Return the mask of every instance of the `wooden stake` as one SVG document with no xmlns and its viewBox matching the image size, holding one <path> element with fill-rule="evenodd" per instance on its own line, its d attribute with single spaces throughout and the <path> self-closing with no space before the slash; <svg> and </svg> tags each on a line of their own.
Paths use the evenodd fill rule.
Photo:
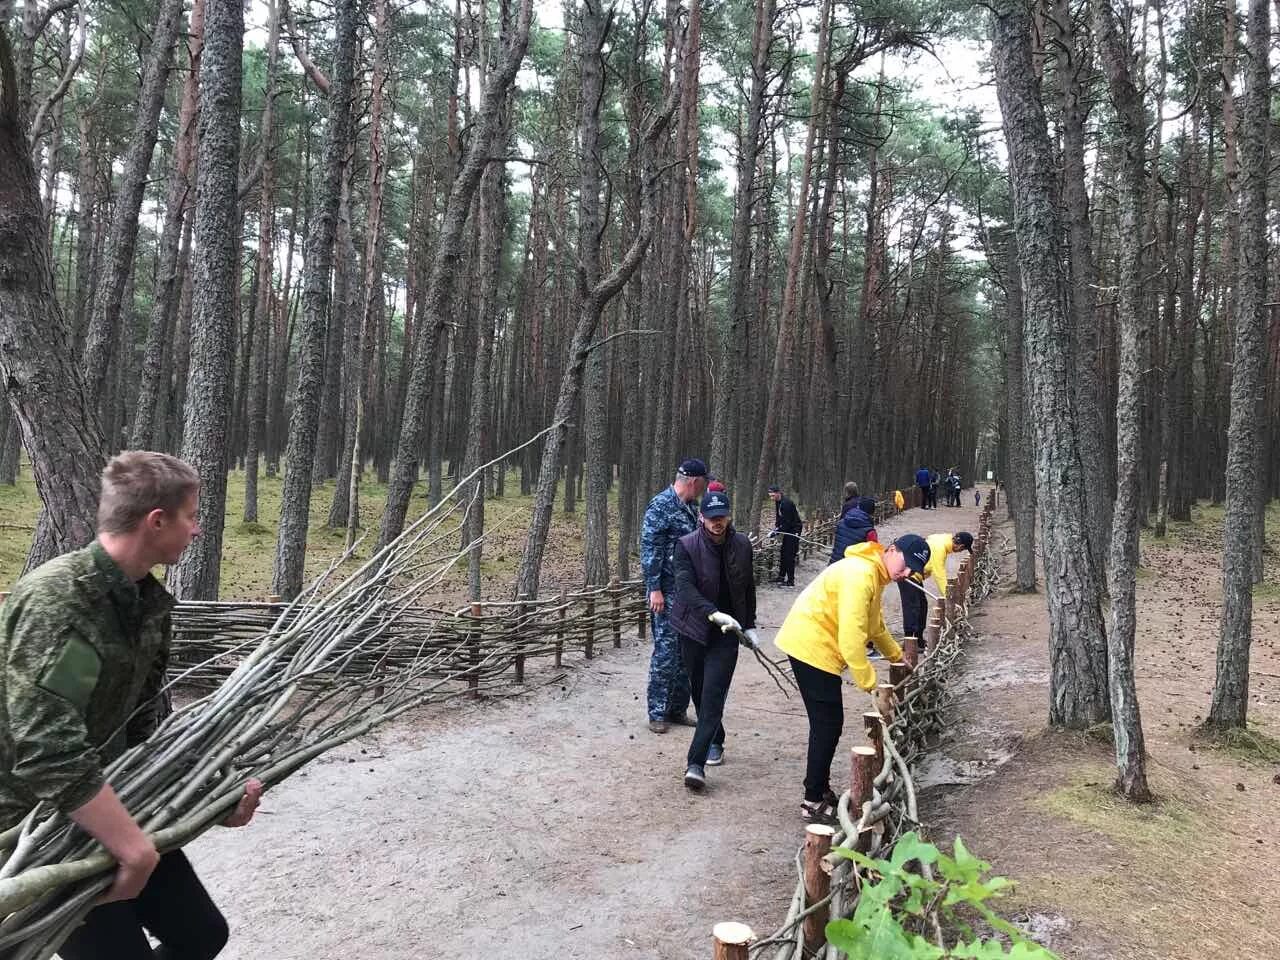
<svg viewBox="0 0 1280 960">
<path fill-rule="evenodd" d="M 806 896 L 805 907 L 810 907 L 827 897 L 830 891 L 830 876 L 824 867 L 823 859 L 830 851 L 835 828 L 825 824 L 811 824 L 806 827 L 804 855 L 804 883 Z M 806 946 L 810 951 L 816 951 L 825 941 L 825 927 L 829 918 L 829 908 L 823 907 L 808 915 L 803 922 L 803 933 Z"/>
<path fill-rule="evenodd" d="M 882 737 L 883 731 L 880 714 L 874 710 L 863 713 L 864 724 L 867 737 L 875 753 L 877 770 L 882 768 L 884 755 Z"/>
<path fill-rule="evenodd" d="M 585 657 L 588 661 L 593 658 L 594 652 L 595 608 L 595 602 L 594 597 L 588 597 L 585 603 L 585 612 L 587 624 L 587 630 L 584 648 Z"/>
<path fill-rule="evenodd" d="M 918 665 L 919 659 L 919 640 L 914 636 L 908 636 L 904 638 L 903 649 L 904 662 L 913 670 Z"/>
<path fill-rule="evenodd" d="M 716 925 L 713 929 L 714 951 L 713 960 L 748 960 L 748 945 L 756 940 L 756 936 L 749 926 L 736 922 L 724 922 Z"/>
<path fill-rule="evenodd" d="M 562 667 L 563 657 L 565 622 L 567 612 L 566 608 L 567 600 L 566 592 L 562 589 L 559 594 L 558 599 L 559 609 L 557 619 L 557 627 L 554 660 L 554 665 L 557 669 Z"/>
<path fill-rule="evenodd" d="M 618 578 L 614 577 L 610 580 L 609 588 L 611 596 L 612 611 L 611 615 L 613 639 L 613 645 L 615 649 L 621 647 L 621 591 Z"/>
<path fill-rule="evenodd" d="M 525 671 L 525 655 L 522 650 L 516 654 L 514 659 L 515 679 L 516 684 L 523 684 Z M 519 631 L 523 631 L 524 623 L 529 609 L 526 594 L 519 594 L 520 603 L 518 607 L 520 627 L 518 629 L 517 640 L 521 639 Z"/>
<path fill-rule="evenodd" d="M 886 724 L 892 723 L 896 708 L 896 695 L 893 685 L 889 683 L 881 683 L 876 687 L 875 699 L 877 707 Z"/>
<path fill-rule="evenodd" d="M 907 691 L 906 684 L 911 672 L 911 668 L 904 662 L 890 663 L 890 685 L 895 689 L 896 697 L 900 701 L 904 698 Z"/>
<path fill-rule="evenodd" d="M 876 748 L 859 745 L 851 749 L 851 770 L 850 815 L 854 817 L 860 817 L 863 805 L 872 799 L 875 777 L 879 771 Z"/>
<path fill-rule="evenodd" d="M 475 622 L 474 629 L 468 640 L 468 644 L 470 668 L 468 676 L 468 686 L 472 697 L 478 696 L 480 649 L 482 607 L 481 603 L 476 602 L 471 604 L 470 611 L 472 617 Z"/>
</svg>

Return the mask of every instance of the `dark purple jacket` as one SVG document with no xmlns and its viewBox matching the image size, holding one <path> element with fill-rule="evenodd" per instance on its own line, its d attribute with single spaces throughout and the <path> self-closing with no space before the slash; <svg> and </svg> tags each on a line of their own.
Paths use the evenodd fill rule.
<svg viewBox="0 0 1280 960">
<path fill-rule="evenodd" d="M 744 630 L 756 626 L 756 596 L 752 565 L 753 555 L 751 544 L 747 537 L 730 528 L 724 544 L 718 548 L 700 527 L 677 541 L 674 557 L 676 589 L 669 620 L 680 635 L 705 644 L 713 634 L 719 636 L 719 628 L 711 625 L 707 617 L 719 609 L 717 602 L 721 592 L 722 577 L 727 577 L 731 608 L 723 611 L 735 617 Z"/>
</svg>

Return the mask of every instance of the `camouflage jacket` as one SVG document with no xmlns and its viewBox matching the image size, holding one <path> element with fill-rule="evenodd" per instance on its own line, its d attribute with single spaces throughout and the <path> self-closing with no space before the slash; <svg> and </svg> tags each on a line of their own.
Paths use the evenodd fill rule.
<svg viewBox="0 0 1280 960">
<path fill-rule="evenodd" d="M 53 559 L 19 581 L 1 610 L 0 659 L 0 830 L 17 822 L 40 801 L 48 801 L 65 813 L 89 801 L 104 783 L 103 768 L 134 744 L 146 738 L 168 711 L 168 697 L 161 694 L 170 646 L 173 598 L 151 574 L 136 583 L 130 580 L 96 540 L 87 547 Z"/>
<path fill-rule="evenodd" d="M 680 499 L 671 485 L 651 499 L 644 516 L 641 535 L 641 563 L 647 591 L 661 590 L 665 593 L 673 592 L 675 583 L 674 560 L 675 544 L 681 537 L 697 529 L 697 510 L 694 504 L 686 504 Z"/>
</svg>

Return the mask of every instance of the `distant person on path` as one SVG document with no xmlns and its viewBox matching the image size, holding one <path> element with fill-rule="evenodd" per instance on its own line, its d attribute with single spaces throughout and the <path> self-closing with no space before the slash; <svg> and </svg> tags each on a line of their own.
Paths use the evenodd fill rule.
<svg viewBox="0 0 1280 960">
<path fill-rule="evenodd" d="M 833 546 L 828 563 L 834 563 L 843 558 L 847 549 L 861 543 L 869 541 L 876 542 L 878 537 L 873 516 L 867 513 L 862 503 L 863 498 L 857 498 L 856 504 L 845 511 L 835 528 Z"/>
<path fill-rule="evenodd" d="M 940 479 L 939 474 L 935 471 L 930 471 L 930 482 L 928 490 L 930 509 L 937 509 L 938 505 L 937 496 Z"/>
<path fill-rule="evenodd" d="M 668 596 L 675 588 L 674 553 L 677 539 L 697 529 L 697 502 L 705 491 L 707 468 L 702 459 L 685 459 L 679 466 L 673 483 L 652 499 L 646 508 L 641 531 L 641 564 L 648 594 L 653 640 L 647 695 L 649 730 L 659 734 L 667 732 L 671 723 L 693 725 L 685 713 L 690 699 L 689 678 L 681 662 L 678 635 L 669 622 Z"/>
<path fill-rule="evenodd" d="M 175 601 L 150 571 L 156 566 L 175 563 L 201 531 L 197 521 L 198 476 L 191 466 L 166 454 L 129 450 L 113 458 L 103 471 L 95 541 L 47 562 L 19 581 L 4 606 L 0 649 L 5 697 L 0 702 L 0 830 L 15 826 L 40 802 L 53 806 L 101 844 L 117 863 L 114 882 L 58 952 L 64 960 L 150 960 L 154 957 L 212 960 L 228 941 L 228 926 L 180 848 L 161 855 L 106 780 L 106 768 L 129 748 L 147 739 L 171 710 L 164 687 L 171 640 L 170 612 Z M 262 785 L 249 779 L 240 802 L 223 823 L 229 827 L 247 824 L 258 806 Z M 154 954 L 147 933 L 161 943 Z"/>
<path fill-rule="evenodd" d="M 774 640 L 777 647 L 788 655 L 809 719 L 808 751 L 801 816 L 806 820 L 825 820 L 833 815 L 836 796 L 830 785 L 830 767 L 843 729 L 842 674 L 847 667 L 855 683 L 866 692 L 874 690 L 878 680 L 875 668 L 868 661 L 865 648 L 869 640 L 891 663 L 900 661 L 903 653 L 885 626 L 881 601 L 884 586 L 913 574 L 922 574 L 929 560 L 929 547 L 923 538 L 908 533 L 886 548 L 872 541 L 853 547 L 848 557 L 826 567 L 798 596 Z"/>
<path fill-rule="evenodd" d="M 779 554 L 779 572 L 775 582 L 782 585 L 795 586 L 795 569 L 799 546 L 799 535 L 803 529 L 803 524 L 798 510 L 794 502 L 785 496 L 777 485 L 770 485 L 769 490 L 770 497 L 775 503 L 775 526 L 771 536 L 781 534 L 782 538 Z"/>
<path fill-rule="evenodd" d="M 975 507 L 981 506 L 981 494 L 976 488 L 974 492 L 974 497 Z"/>
<path fill-rule="evenodd" d="M 840 512 L 842 516 L 851 508 L 858 506 L 861 499 L 858 484 L 853 481 L 847 481 L 844 486 L 844 497 Z"/>
<path fill-rule="evenodd" d="M 688 752 L 684 783 L 690 790 L 701 791 L 706 785 L 705 767 L 723 764 L 726 733 L 721 719 L 737 661 L 739 641 L 758 647 L 752 546 L 747 537 L 734 530 L 730 521 L 731 503 L 727 493 L 710 490 L 702 499 L 700 529 L 679 538 L 675 550 L 675 589 L 670 620 L 680 635 L 682 660 L 689 676 L 697 724 Z"/>
<path fill-rule="evenodd" d="M 931 473 L 927 467 L 922 466 L 916 471 L 915 478 L 915 482 L 921 493 L 921 509 L 929 509 L 929 501 L 931 478 Z"/>
</svg>

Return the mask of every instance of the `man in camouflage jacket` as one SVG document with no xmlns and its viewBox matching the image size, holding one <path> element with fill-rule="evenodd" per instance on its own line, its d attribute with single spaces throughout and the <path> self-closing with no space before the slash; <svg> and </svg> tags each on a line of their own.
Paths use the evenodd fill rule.
<svg viewBox="0 0 1280 960">
<path fill-rule="evenodd" d="M 174 564 L 200 531 L 197 518 L 198 476 L 190 466 L 164 454 L 130 451 L 115 457 L 103 472 L 97 539 L 88 546 L 49 561 L 19 581 L 0 613 L 0 827 L 10 828 L 40 804 L 72 819 L 118 861 L 114 883 L 83 923 L 58 950 L 63 960 L 150 960 L 157 956 L 212 960 L 228 938 L 227 925 L 180 849 L 161 855 L 105 779 L 104 769 L 129 747 L 146 739 L 169 711 L 164 688 L 174 600 L 149 570 L 159 564 Z M 250 780 L 240 803 L 225 823 L 235 827 L 249 822 L 261 794 L 261 784 Z M 162 944 L 159 955 L 150 947 L 148 932 Z"/>
<path fill-rule="evenodd" d="M 707 467 L 700 459 L 687 459 L 680 464 L 674 482 L 651 500 L 644 515 L 641 537 L 641 561 L 651 613 L 653 644 L 647 695 L 649 726 L 654 733 L 666 733 L 671 722 L 692 725 L 686 713 L 690 700 L 690 682 L 681 658 L 679 637 L 667 618 L 675 585 L 674 552 L 677 540 L 697 528 L 697 503 L 706 489 Z"/>
</svg>

